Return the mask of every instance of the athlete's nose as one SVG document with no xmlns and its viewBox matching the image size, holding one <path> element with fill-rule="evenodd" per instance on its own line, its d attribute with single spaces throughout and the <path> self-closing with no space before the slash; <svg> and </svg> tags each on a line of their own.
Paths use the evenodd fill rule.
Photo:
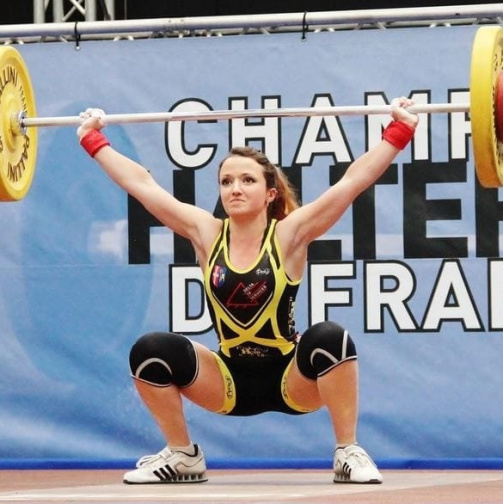
<svg viewBox="0 0 503 504">
<path fill-rule="evenodd" d="M 240 181 L 237 179 L 233 181 L 232 186 L 232 193 L 240 193 L 241 191 Z"/>
</svg>

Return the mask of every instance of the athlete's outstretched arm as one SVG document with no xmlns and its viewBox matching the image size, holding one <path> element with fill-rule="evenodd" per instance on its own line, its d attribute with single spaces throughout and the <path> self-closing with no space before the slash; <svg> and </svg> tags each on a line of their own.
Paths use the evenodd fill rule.
<svg viewBox="0 0 503 504">
<path fill-rule="evenodd" d="M 180 201 L 157 183 L 146 169 L 138 163 L 118 152 L 107 143 L 103 145 L 99 144 L 101 136 L 96 134 L 99 149 L 94 153 L 88 150 L 107 175 L 119 186 L 136 199 L 153 215 L 157 218 L 167 227 L 190 240 L 198 252 L 209 249 L 208 243 L 212 243 L 220 225 L 220 221 L 209 212 L 193 205 L 187 204 Z M 85 120 L 77 131 L 77 136 L 83 145 L 90 138 L 89 134 L 100 130 L 106 125 L 99 115 L 105 113 L 95 109 L 91 109 L 82 114 Z"/>
<path fill-rule="evenodd" d="M 357 159 L 352 163 L 341 180 L 330 188 L 314 201 L 301 207 L 290 214 L 278 224 L 278 230 L 282 235 L 292 237 L 289 243 L 287 238 L 284 242 L 286 248 L 296 248 L 302 245 L 306 246 L 313 240 L 327 232 L 341 217 L 357 196 L 371 186 L 387 169 L 401 150 L 384 138 L 380 143 Z M 417 115 L 408 112 L 407 107 L 412 104 L 411 99 L 401 98 L 392 101 L 392 116 L 394 121 L 401 122 L 400 127 L 405 128 L 405 136 L 411 139 L 418 121 Z M 288 249 L 283 252 L 288 253 Z"/>
</svg>

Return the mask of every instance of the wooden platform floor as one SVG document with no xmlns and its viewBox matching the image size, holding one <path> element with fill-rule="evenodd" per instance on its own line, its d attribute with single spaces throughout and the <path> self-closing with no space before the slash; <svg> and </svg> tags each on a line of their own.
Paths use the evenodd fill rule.
<svg viewBox="0 0 503 504">
<path fill-rule="evenodd" d="M 0 502 L 16 503 L 21 502 L 42 504 L 59 503 L 91 504 L 98 503 L 116 504 L 131 503 L 136 504 L 187 503 L 196 504 L 241 503 L 338 503 L 387 504 L 466 504 L 503 503 L 503 471 L 461 471 L 443 470 L 429 471 L 413 470 L 383 471 L 384 483 L 379 485 L 333 484 L 329 470 L 208 470 L 209 482 L 196 484 L 156 485 L 126 485 L 122 483 L 122 475 L 124 471 L 110 470 L 97 471 L 93 470 L 0 470 Z"/>
</svg>

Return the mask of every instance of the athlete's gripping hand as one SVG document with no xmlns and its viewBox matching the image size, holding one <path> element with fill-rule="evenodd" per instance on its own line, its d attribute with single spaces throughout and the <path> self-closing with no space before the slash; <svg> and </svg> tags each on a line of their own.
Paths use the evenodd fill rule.
<svg viewBox="0 0 503 504">
<path fill-rule="evenodd" d="M 391 105 L 391 115 L 395 121 L 400 121 L 415 129 L 419 121 L 419 118 L 417 114 L 409 112 L 408 108 L 414 104 L 413 100 L 405 97 L 400 97 L 392 100 Z"/>
<path fill-rule="evenodd" d="M 79 114 L 79 117 L 84 120 L 77 130 L 77 135 L 79 140 L 87 133 L 91 130 L 100 130 L 106 126 L 106 114 L 104 110 L 97 108 L 89 108 Z"/>
<path fill-rule="evenodd" d="M 106 124 L 106 114 L 102 109 L 90 108 L 79 114 L 83 121 L 77 130 L 77 134 L 80 144 L 89 155 L 94 158 L 96 155 L 102 148 L 110 145 L 110 143 L 106 137 L 100 131 Z"/>
</svg>

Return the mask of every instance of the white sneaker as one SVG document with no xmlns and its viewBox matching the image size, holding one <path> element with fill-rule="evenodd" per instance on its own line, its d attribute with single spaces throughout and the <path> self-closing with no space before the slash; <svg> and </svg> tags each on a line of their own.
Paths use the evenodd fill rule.
<svg viewBox="0 0 503 504">
<path fill-rule="evenodd" d="M 197 444 L 194 444 L 195 454 L 192 456 L 180 451 L 172 452 L 167 446 L 157 454 L 144 456 L 136 464 L 137 469 L 130 471 L 124 474 L 123 483 L 134 484 L 165 483 L 198 483 L 207 481 L 206 472 L 206 466 L 203 452 Z"/>
<path fill-rule="evenodd" d="M 335 483 L 364 483 L 375 484 L 382 483 L 383 479 L 375 464 L 365 450 L 357 445 L 350 445 L 344 448 L 340 448 L 336 449 L 334 457 L 334 469 L 335 473 L 334 480 Z"/>
</svg>

